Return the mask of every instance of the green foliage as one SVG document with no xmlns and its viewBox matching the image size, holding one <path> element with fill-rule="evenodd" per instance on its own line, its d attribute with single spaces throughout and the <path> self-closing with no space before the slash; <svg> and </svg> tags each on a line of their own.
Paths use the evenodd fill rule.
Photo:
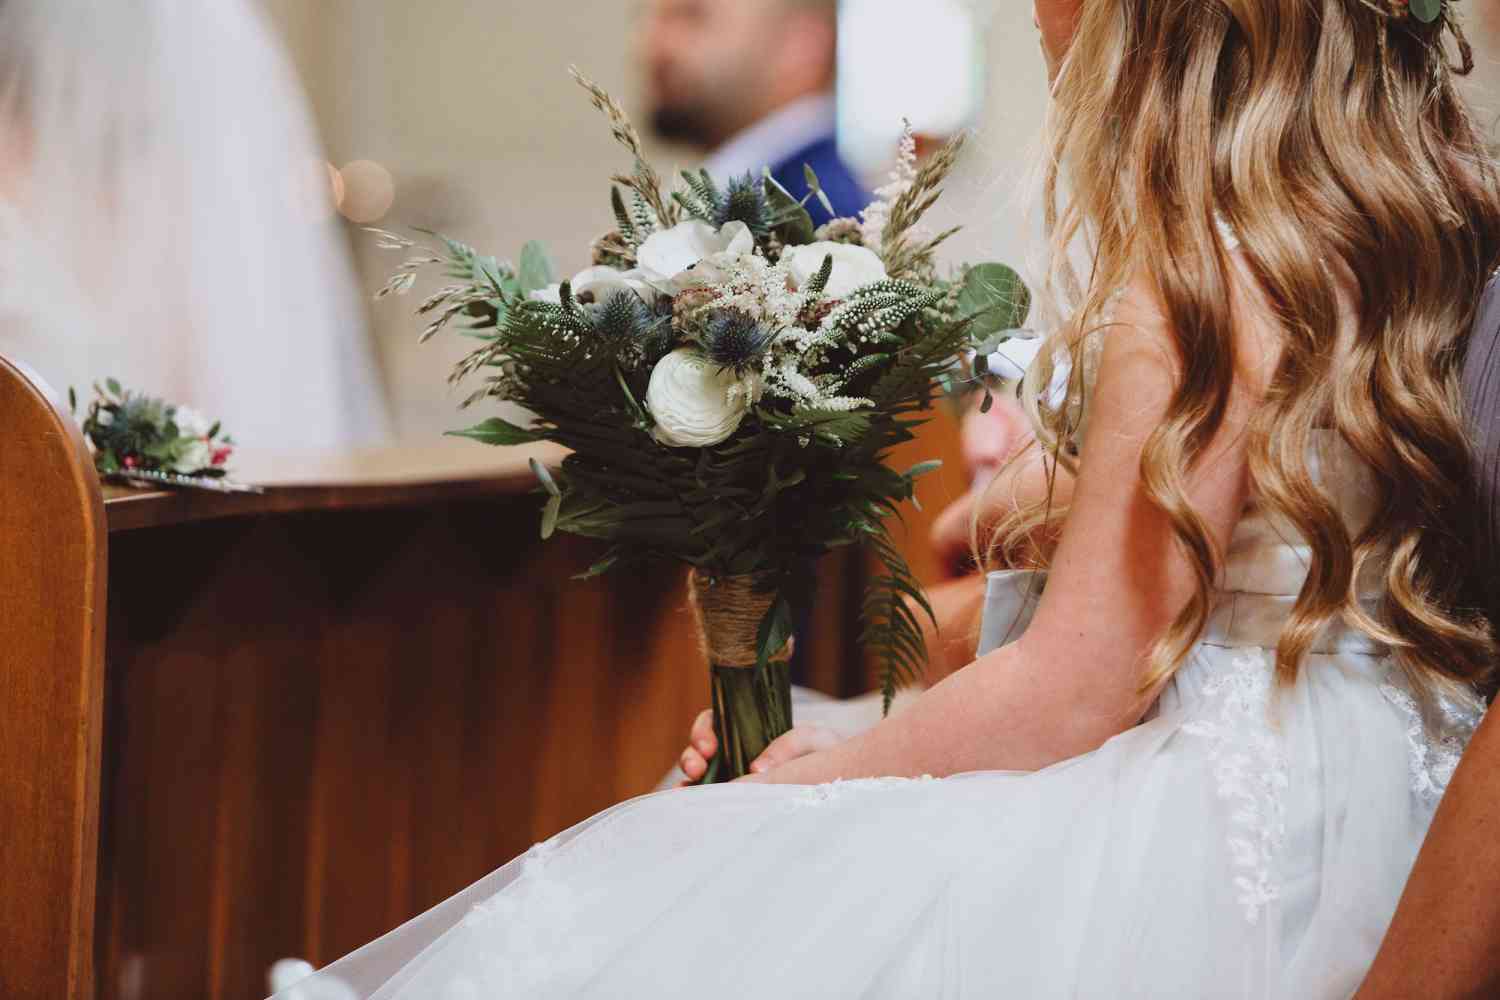
<svg viewBox="0 0 1500 1000">
<path fill-rule="evenodd" d="M 501 418 L 493 417 L 467 429 L 447 432 L 447 436 L 469 438 L 486 444 L 503 446 L 534 442 L 540 439 L 535 432 L 517 426 Z"/>
<path fill-rule="evenodd" d="M 811 194 L 817 198 L 829 216 L 834 217 L 838 214 L 835 210 L 830 199 L 822 187 L 819 177 L 810 164 L 804 164 L 804 177 Z"/>
<path fill-rule="evenodd" d="M 519 268 L 516 277 L 522 295 L 545 288 L 554 282 L 553 270 L 544 247 L 538 241 L 532 241 L 525 244 L 522 250 Z"/>
<path fill-rule="evenodd" d="M 768 223 L 770 229 L 785 246 L 800 246 L 814 242 L 816 230 L 811 217 L 804 206 L 788 192 L 766 170 L 763 181 L 769 214 Z"/>
<path fill-rule="evenodd" d="M 825 257 L 819 269 L 807 283 L 803 290 L 804 296 L 809 303 L 814 303 L 821 299 L 824 294 L 832 274 L 834 263 L 832 253 Z"/>
<path fill-rule="evenodd" d="M 957 303 L 958 318 L 971 323 L 971 335 L 977 340 L 1005 331 L 1018 329 L 1024 325 L 1030 310 L 1030 293 L 1023 281 L 1013 269 L 1003 264 L 987 263 L 969 268 L 964 277 Z"/>
</svg>

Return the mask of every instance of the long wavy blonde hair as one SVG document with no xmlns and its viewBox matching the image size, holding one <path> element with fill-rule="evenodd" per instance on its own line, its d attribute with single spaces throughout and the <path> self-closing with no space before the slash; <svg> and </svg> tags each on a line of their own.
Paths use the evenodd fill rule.
<svg viewBox="0 0 1500 1000">
<path fill-rule="evenodd" d="M 1500 247 L 1500 198 L 1490 157 L 1453 81 L 1472 66 L 1471 50 L 1448 9 L 1436 24 L 1421 24 L 1396 0 L 1086 0 L 1074 40 L 1055 83 L 1045 204 L 1052 251 L 1051 293 L 1074 317 L 1054 336 L 1075 359 L 1067 403 L 1036 408 L 1040 447 L 1065 466 L 1076 449 L 1088 334 L 1106 323 L 1110 297 L 1144 261 L 1174 339 L 1181 371 L 1165 417 L 1143 449 L 1141 480 L 1197 572 L 1197 590 L 1148 657 L 1143 689 L 1175 672 L 1206 625 L 1222 560 L 1185 492 L 1186 475 L 1222 425 L 1235 372 L 1228 252 L 1220 227 L 1227 224 L 1282 333 L 1280 361 L 1250 428 L 1250 474 L 1256 499 L 1295 527 L 1311 550 L 1308 574 L 1276 650 L 1278 676 L 1291 681 L 1320 631 L 1339 616 L 1390 647 L 1401 665 L 1419 679 L 1483 683 L 1493 668 L 1497 643 L 1480 599 L 1476 492 L 1458 385 L 1469 326 Z M 1316 430 L 1332 428 L 1374 472 L 1377 514 L 1354 538 L 1308 464 Z M 1046 506 L 1018 511 L 999 526 L 993 548 L 1011 564 L 1046 563 L 1063 509 Z M 1354 582 L 1372 559 L 1384 560 L 1386 599 L 1374 615 L 1360 606 Z M 1069 263 L 1080 242 L 1087 247 L 1087 273 Z M 1033 381 L 1047 384 L 1049 345 Z"/>
</svg>

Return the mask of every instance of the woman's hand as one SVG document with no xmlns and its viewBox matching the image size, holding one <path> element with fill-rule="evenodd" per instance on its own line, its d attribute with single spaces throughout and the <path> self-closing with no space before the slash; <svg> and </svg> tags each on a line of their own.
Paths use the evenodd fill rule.
<svg viewBox="0 0 1500 1000">
<path fill-rule="evenodd" d="M 773 768 L 810 754 L 833 747 L 841 742 L 841 738 L 830 730 L 814 725 L 797 726 L 772 742 L 750 766 L 752 774 L 764 774 Z M 687 779 L 681 786 L 693 785 L 701 780 L 718 749 L 712 710 L 706 709 L 696 717 L 690 731 L 689 744 L 680 757 L 679 764 Z"/>
</svg>

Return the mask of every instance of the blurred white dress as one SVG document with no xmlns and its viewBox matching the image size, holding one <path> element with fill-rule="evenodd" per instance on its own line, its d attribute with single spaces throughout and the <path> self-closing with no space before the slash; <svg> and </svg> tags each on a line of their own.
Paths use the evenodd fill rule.
<svg viewBox="0 0 1500 1000">
<path fill-rule="evenodd" d="M 1307 553 L 1286 527 L 1252 507 L 1236 528 L 1210 627 L 1146 720 L 1093 752 L 1035 773 L 985 772 L 943 779 L 846 781 L 818 787 L 734 784 L 663 792 L 616 806 L 532 850 L 448 901 L 283 994 L 284 998 L 338 996 L 440 1000 L 511 997 L 985 998 L 1346 998 L 1354 991 L 1378 946 L 1433 812 L 1483 706 L 1465 693 L 1434 698 L 1426 710 L 1381 648 L 1347 627 L 1329 629 L 1290 688 L 1273 684 L 1273 647 L 1304 577 Z M 1331 436 L 1323 442 L 1319 475 L 1353 527 L 1369 516 L 1366 473 Z M 995 579 L 988 611 L 1008 630 L 1031 581 L 1013 574 Z"/>
<path fill-rule="evenodd" d="M 345 239 L 334 216 L 328 169 L 293 69 L 253 0 L 16 0 L 0 4 L 0 353 L 33 367 L 60 396 L 73 386 L 86 399 L 91 383 L 115 376 L 130 389 L 161 396 L 219 419 L 245 450 L 296 451 L 378 443 L 390 433 L 385 399 Z"/>
</svg>

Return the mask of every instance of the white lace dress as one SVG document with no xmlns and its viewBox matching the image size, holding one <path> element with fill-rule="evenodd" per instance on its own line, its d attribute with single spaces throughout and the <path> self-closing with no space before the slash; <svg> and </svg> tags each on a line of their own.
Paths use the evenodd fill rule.
<svg viewBox="0 0 1500 1000">
<path fill-rule="evenodd" d="M 507 997 L 988 998 L 1342 998 L 1351 995 L 1375 952 L 1442 791 L 1482 710 L 1477 699 L 1440 699 L 1425 712 L 1380 647 L 1346 628 L 1330 629 L 1290 688 L 1272 685 L 1272 648 L 1303 577 L 1307 551 L 1269 518 L 1252 509 L 1234 534 L 1223 590 L 1207 632 L 1147 720 L 1093 752 L 1035 773 L 981 772 L 944 779 L 850 781 L 819 787 L 732 785 L 663 792 L 622 804 L 539 846 L 457 896 L 300 985 L 301 995 L 454 1000 Z M 1327 446 L 1321 475 L 1354 524 L 1368 512 L 1363 472 L 1337 446 Z M 996 579 L 988 614 L 1010 625 L 1015 595 L 1033 589 L 1013 576 Z"/>
</svg>

